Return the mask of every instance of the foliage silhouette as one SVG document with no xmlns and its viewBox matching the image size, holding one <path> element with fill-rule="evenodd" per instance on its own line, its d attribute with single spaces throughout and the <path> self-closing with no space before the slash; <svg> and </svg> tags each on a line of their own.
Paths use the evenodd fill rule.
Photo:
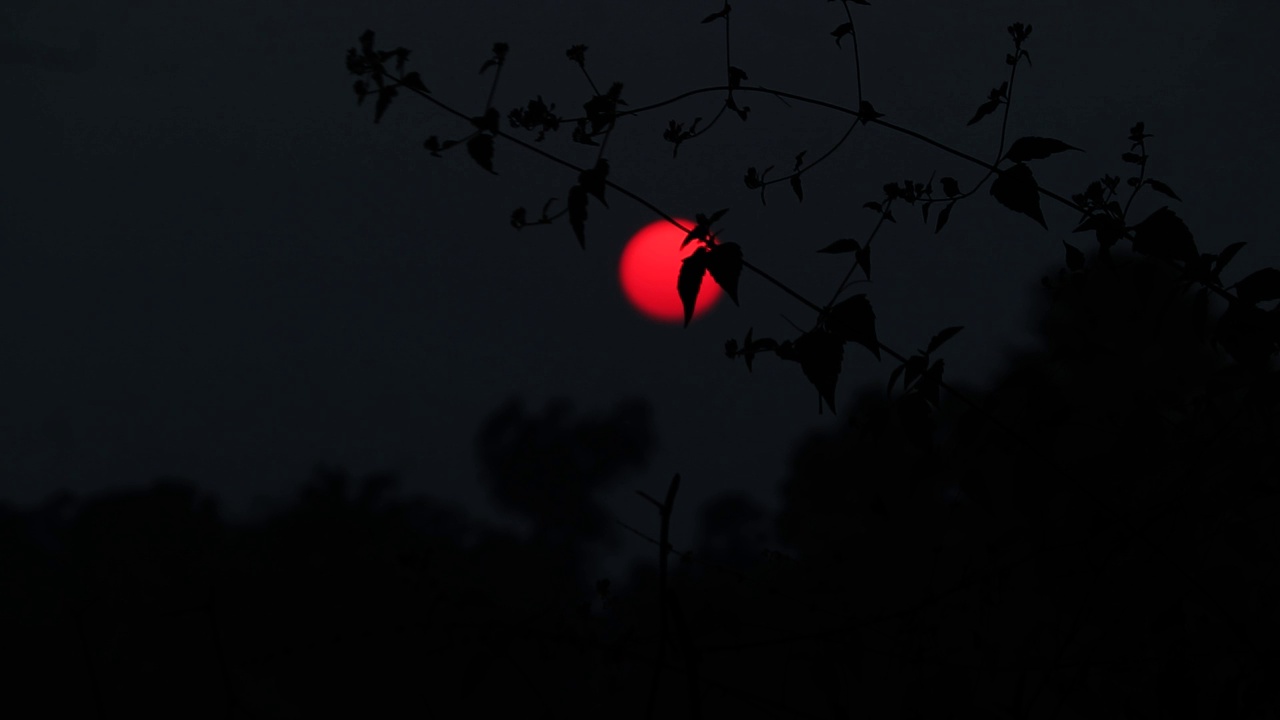
<svg viewBox="0 0 1280 720">
<path fill-rule="evenodd" d="M 688 317 L 707 272 L 736 299 L 742 269 L 779 287 L 814 313 L 813 327 L 792 338 L 747 337 L 726 341 L 725 354 L 751 364 L 762 352 L 795 362 L 833 414 L 845 343 L 854 342 L 895 359 L 887 390 L 859 394 L 847 430 L 810 440 L 798 451 L 777 530 L 794 555 L 774 551 L 748 569 L 705 573 L 696 553 L 680 553 L 681 567 L 667 567 L 671 498 L 660 504 L 659 571 L 635 576 L 659 628 L 653 678 L 669 666 L 668 643 L 682 651 L 687 696 L 655 681 L 647 696 L 648 717 L 662 698 L 663 714 L 743 716 L 961 716 L 1058 717 L 1062 711 L 1080 715 L 1251 717 L 1278 708 L 1262 679 L 1275 672 L 1277 539 L 1274 534 L 1277 384 L 1274 357 L 1280 346 L 1280 309 L 1260 305 L 1280 298 L 1280 270 L 1264 267 L 1228 287 L 1221 276 L 1243 245 L 1202 253 L 1186 223 L 1167 204 L 1142 216 L 1132 207 L 1144 188 L 1177 202 L 1175 189 L 1148 174 L 1150 132 L 1134 123 L 1119 159 L 1132 173 L 1125 179 L 1108 173 L 1069 197 L 1044 186 L 1037 164 L 1076 147 L 1056 138 L 1006 136 L 1018 68 L 1030 64 L 1031 25 L 1009 25 L 1008 73 L 968 118 L 968 126 L 1000 113 L 1000 138 L 991 163 L 889 121 L 863 95 L 854 9 L 842 0 L 843 21 L 829 35 L 853 53 L 857 108 L 746 83 L 749 74 L 732 63 L 730 4 L 700 20 L 724 31 L 725 85 L 688 90 L 649 104 L 624 103 L 621 82 L 602 94 L 588 71 L 585 45 L 567 51 L 593 91 L 581 117 L 559 116 L 540 97 L 508 114 L 513 130 L 538 133 L 532 142 L 489 126 L 490 135 L 578 173 L 567 212 L 576 238 L 585 249 L 587 169 L 543 148 L 561 125 L 575 127 L 571 137 L 600 167 L 612 134 L 628 120 L 701 95 L 720 95 L 723 104 L 709 122 L 670 120 L 663 135 L 675 156 L 731 112 L 747 122 L 751 109 L 738 98 L 758 94 L 828 109 L 850 122 L 844 136 L 810 162 L 800 152 L 789 175 L 769 177 L 775 166 L 749 166 L 741 180 L 765 202 L 767 187 L 784 181 L 803 203 L 803 176 L 835 155 L 858 127 L 890 131 L 928 144 L 985 172 L 972 183 L 950 178 L 885 183 L 882 195 L 863 203 L 877 218 L 864 239 L 838 239 L 818 251 L 835 259 L 853 255 L 844 278 L 824 305 L 804 297 L 746 259 L 749 249 L 733 246 L 732 273 L 716 273 L 710 258 L 723 251 L 714 226 L 725 208 L 687 228 L 640 195 L 598 174 L 592 186 L 610 188 L 671 222 L 701 244 L 674 280 Z M 1062 238 L 1065 268 L 1043 279 L 1045 349 L 1019 360 L 995 389 L 980 397 L 945 383 L 941 347 L 962 328 L 943 328 L 910 357 L 878 342 L 873 305 L 865 294 L 845 297 L 857 269 L 870 282 L 873 240 L 903 205 L 917 207 L 935 233 L 944 230 L 956 205 L 976 195 L 989 179 L 994 201 L 1050 230 L 1044 197 L 1076 214 L 1074 233 L 1092 232 L 1098 248 L 1087 252 Z M 397 80 L 368 49 L 368 67 L 349 66 L 353 73 Z M 521 207 L 512 214 L 513 227 L 554 223 L 547 204 L 537 223 Z M 717 680 L 740 680 L 736 692 L 711 698 Z M 461 118 L 468 117 L 437 97 L 420 91 L 429 102 Z M 793 666 L 805 676 L 790 685 Z"/>
</svg>

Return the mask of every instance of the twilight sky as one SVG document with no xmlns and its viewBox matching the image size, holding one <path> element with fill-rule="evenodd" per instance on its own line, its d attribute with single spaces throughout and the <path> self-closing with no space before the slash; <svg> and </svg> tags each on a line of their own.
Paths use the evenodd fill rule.
<svg viewBox="0 0 1280 720">
<path fill-rule="evenodd" d="M 366 27 L 377 31 L 380 46 L 411 48 L 410 63 L 437 97 L 478 115 L 489 85 L 476 71 L 496 40 L 512 46 L 496 103 L 504 112 L 539 94 L 575 115 L 590 91 L 563 50 L 583 42 L 596 82 L 623 81 L 632 106 L 723 81 L 723 30 L 697 22 L 720 3 L 654 0 L 641 4 L 467 0 L 365 3 L 301 0 L 218 2 L 25 0 L 0 7 L 0 82 L 3 161 L 0 168 L 0 500 L 28 503 L 61 488 L 83 493 L 174 474 L 217 493 L 232 514 L 252 510 L 255 496 L 286 497 L 318 461 L 343 465 L 355 473 L 395 470 L 406 492 L 438 495 L 492 518 L 477 478 L 473 437 L 482 420 L 513 396 L 534 413 L 559 396 L 584 413 L 603 413 L 630 396 L 652 403 L 659 444 L 648 469 L 626 479 L 608 505 L 629 523 L 650 523 L 652 510 L 631 492 L 662 493 L 672 472 L 682 472 L 685 508 L 732 489 L 770 503 L 796 440 L 830 424 L 797 366 L 762 356 L 753 375 L 722 357 L 723 342 L 747 331 L 784 338 L 813 321 L 806 309 L 754 276 L 743 274 L 740 309 L 726 302 L 687 329 L 648 322 L 626 306 L 614 271 L 624 240 L 654 216 L 615 193 L 608 211 L 592 206 L 585 254 L 566 225 L 512 231 L 509 211 L 565 195 L 573 175 L 510 145 L 498 144 L 493 177 L 458 152 L 434 159 L 420 148 L 427 135 L 462 136 L 467 127 L 417 97 L 401 96 L 379 126 L 354 101 L 342 56 Z M 964 124 L 1006 72 L 1007 24 L 1032 23 L 1031 67 L 1019 69 L 1009 134 L 1051 136 L 1086 150 L 1037 162 L 1040 184 L 1070 195 L 1104 172 L 1122 174 L 1128 127 L 1142 119 L 1151 133 L 1149 174 L 1170 184 L 1185 201 L 1174 204 L 1206 252 L 1246 239 L 1236 272 L 1280 263 L 1267 211 L 1278 144 L 1269 124 L 1278 87 L 1271 38 L 1253 29 L 1271 26 L 1277 11 L 1257 2 L 1167 0 L 1040 2 L 879 2 L 856 11 L 866 96 L 888 119 L 984 158 L 994 152 L 999 119 Z M 859 127 L 833 158 L 806 176 L 804 204 L 779 185 L 764 208 L 740 180 L 747 166 L 788 168 L 797 152 L 818 156 L 844 132 L 844 117 L 755 94 L 749 123 L 729 118 L 673 158 L 661 135 L 668 121 L 714 115 L 719 96 L 707 94 L 622 123 L 608 146 L 613 179 L 677 216 L 731 207 L 722 227 L 751 261 L 821 303 L 845 271 L 845 258 L 813 253 L 839 237 L 865 238 L 876 218 L 862 207 L 886 182 L 951 175 L 968 187 L 983 173 L 909 138 Z M 983 192 L 957 207 L 941 236 L 906 209 L 876 239 L 875 284 L 862 287 L 875 305 L 881 341 L 907 354 L 944 326 L 966 325 L 945 352 L 949 381 L 981 387 L 1010 351 L 1029 344 L 1027 304 L 1040 275 L 1062 264 L 1061 244 L 1076 217 L 1046 202 L 1048 233 Z M 855 105 L 851 51 L 838 49 L 828 32 L 845 20 L 839 2 L 735 4 L 733 61 L 756 83 L 847 105 Z M 837 397 L 886 381 L 892 365 L 850 345 Z M 569 142 L 567 127 L 543 145 L 569 160 L 589 164 L 590 150 Z"/>
</svg>

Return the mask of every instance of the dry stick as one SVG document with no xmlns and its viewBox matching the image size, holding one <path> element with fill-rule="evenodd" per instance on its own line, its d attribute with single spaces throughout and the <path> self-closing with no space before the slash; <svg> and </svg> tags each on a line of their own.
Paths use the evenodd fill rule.
<svg viewBox="0 0 1280 720">
<path fill-rule="evenodd" d="M 635 491 L 658 508 L 660 515 L 659 558 L 659 632 L 658 645 L 647 709 L 647 717 L 653 719 L 662 669 L 665 662 L 665 651 L 667 642 L 668 626 L 666 607 L 667 603 L 667 583 L 668 558 L 671 548 L 668 541 L 671 513 L 680 482 L 680 476 L 677 472 L 671 480 L 666 494 L 665 501 L 661 503 L 642 491 Z"/>
</svg>

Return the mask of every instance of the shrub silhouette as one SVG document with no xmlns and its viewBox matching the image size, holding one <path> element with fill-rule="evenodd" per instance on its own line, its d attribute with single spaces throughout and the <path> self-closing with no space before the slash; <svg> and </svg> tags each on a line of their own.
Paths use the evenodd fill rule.
<svg viewBox="0 0 1280 720">
<path fill-rule="evenodd" d="M 76 502 L 61 496 L 36 509 L 0 511 L 0 545 L 7 567 L 2 601 L 8 653 L 22 663 L 8 696 L 18 706 L 39 694 L 42 707 L 91 716 L 304 717 L 320 713 L 517 712 L 542 718 L 605 712 L 628 718 L 643 715 L 650 697 L 663 716 L 753 717 L 930 716 L 941 714 L 1097 715 L 1119 711 L 1137 718 L 1180 711 L 1220 717 L 1254 717 L 1275 709 L 1276 586 L 1274 424 L 1183 443 L 1180 465 L 1164 459 L 1180 436 L 1229 427 L 1247 399 L 1238 389 L 1191 383 L 1232 367 L 1195 335 L 1185 304 L 1157 302 L 1178 285 L 1148 259 L 1118 257 L 1111 268 L 1068 278 L 1044 308 L 1045 351 L 1020 359 L 982 400 L 987 414 L 945 403 L 925 444 L 881 388 L 857 395 L 848 420 L 799 444 L 776 525 L 787 551 L 762 551 L 764 511 L 733 495 L 705 506 L 696 550 L 677 550 L 664 578 L 651 564 L 638 564 L 627 577 L 589 580 L 579 545 L 598 541 L 604 516 L 587 519 L 555 537 L 535 532 L 527 539 L 480 525 L 431 500 L 395 497 L 393 478 L 373 475 L 357 483 L 339 468 L 319 468 L 294 501 L 255 523 L 228 525 L 210 500 L 177 480 Z M 520 480 L 550 488 L 565 468 L 616 468 L 645 443 L 618 442 L 600 455 L 566 452 L 618 428 L 644 429 L 644 405 L 626 404 L 596 419 L 571 418 L 563 407 L 528 417 L 509 402 L 477 431 L 477 442 L 525 438 L 496 446 L 525 463 Z M 1079 389 L 1109 372 L 1082 350 L 1119 341 L 1183 355 L 1163 380 L 1153 375 L 1136 403 L 1126 387 L 1073 403 Z M 1136 432 L 1158 408 L 1219 408 L 1170 416 L 1169 432 Z M 1078 445 L 1092 450 L 1073 459 L 1093 473 L 1060 470 Z M 1132 294 L 1132 275 L 1156 277 L 1146 295 Z M 994 418 L 1025 433 L 1015 441 L 990 428 Z M 1122 433 L 1092 419 L 1127 416 Z M 662 608 L 668 616 L 668 652 L 660 654 Z M 1089 321 L 1097 302 L 1113 310 L 1102 323 Z M 661 656 L 665 675 L 653 690 L 653 662 Z M 1188 401 L 1186 387 L 1201 387 L 1203 402 Z"/>
<path fill-rule="evenodd" d="M 567 553 L 585 552 L 587 543 L 616 547 L 617 527 L 607 511 L 599 504 L 596 494 L 617 480 L 617 474 L 628 468 L 644 469 L 655 442 L 650 407 L 641 400 L 623 402 L 604 418 L 583 418 L 569 425 L 566 417 L 571 409 L 567 401 L 557 400 L 547 407 L 541 417 L 527 417 L 518 400 L 510 400 L 484 421 L 476 439 L 484 478 L 499 507 L 514 511 L 533 524 L 530 541 L 537 545 L 558 547 Z M 586 558 L 565 557 L 573 567 L 581 567 Z"/>
</svg>

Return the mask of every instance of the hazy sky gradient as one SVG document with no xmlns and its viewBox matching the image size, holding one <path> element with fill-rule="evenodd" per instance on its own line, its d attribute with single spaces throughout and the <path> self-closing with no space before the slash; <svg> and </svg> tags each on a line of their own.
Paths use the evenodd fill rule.
<svg viewBox="0 0 1280 720">
<path fill-rule="evenodd" d="M 534 412 L 555 396 L 601 414 L 626 396 L 652 402 L 660 446 L 648 471 L 630 478 L 609 505 L 622 517 L 641 523 L 653 513 L 631 491 L 662 492 L 672 472 L 682 472 L 686 504 L 737 488 L 769 501 L 797 438 L 829 423 L 798 367 L 763 356 L 751 375 L 721 355 L 727 337 L 791 335 L 785 316 L 808 326 L 808 310 L 753 276 L 743 275 L 740 309 L 727 302 L 688 329 L 649 323 L 625 305 L 614 271 L 625 238 L 654 217 L 613 193 L 610 211 L 592 207 L 585 254 L 564 225 L 514 232 L 506 221 L 512 208 L 564 196 L 574 177 L 516 148 L 499 143 L 493 178 L 457 152 L 435 160 L 420 149 L 426 135 L 462 136 L 466 127 L 418 98 L 400 97 L 380 126 L 354 100 L 342 57 L 365 28 L 377 30 L 380 45 L 412 48 L 411 64 L 440 99 L 478 114 L 489 85 L 476 72 L 496 40 L 513 48 L 496 103 L 504 112 L 538 94 L 574 115 L 589 91 L 563 50 L 584 42 L 596 82 L 623 81 L 633 106 L 723 80 L 723 32 L 697 22 L 720 3 L 656 0 L 640 4 L 439 0 L 428 3 L 267 2 L 48 2 L 6 3 L 0 14 L 0 65 L 5 171 L 0 173 L 0 364 L 0 499 L 31 503 L 62 487 L 79 493 L 175 474 L 218 492 L 231 512 L 248 510 L 255 495 L 286 496 L 316 462 L 340 463 L 355 473 L 396 470 L 405 491 L 439 494 L 487 516 L 471 441 L 480 421 L 512 395 Z M 1247 239 L 1237 270 L 1280 264 L 1269 204 L 1277 145 L 1270 121 L 1277 88 L 1274 45 L 1255 28 L 1273 23 L 1276 10 L 1255 2 L 880 2 L 856 11 L 866 96 L 886 118 L 985 158 L 994 151 L 999 119 L 965 127 L 973 111 L 1004 78 L 1008 23 L 1032 23 L 1031 67 L 1018 71 L 1009 136 L 1053 136 L 1085 150 L 1038 162 L 1040 183 L 1069 195 L 1105 172 L 1121 174 L 1128 127 L 1142 119 L 1153 134 L 1149 174 L 1170 184 L 1186 201 L 1176 205 L 1206 252 Z M 613 179 L 679 216 L 729 207 L 724 238 L 741 243 L 747 258 L 820 303 L 828 298 L 846 267 L 813 251 L 840 237 L 865 238 L 876 217 L 860 207 L 890 181 L 952 175 L 969 186 L 982 172 L 882 128 L 859 128 L 834 159 L 805 177 L 805 203 L 776 186 L 764 208 L 740 180 L 747 165 L 789 167 L 796 152 L 821 153 L 844 132 L 843 118 L 762 95 L 741 98 L 754 109 L 748 124 L 730 118 L 672 158 L 660 135 L 668 120 L 712 116 L 720 99 L 710 94 L 621 124 L 609 147 Z M 1076 217 L 1046 203 L 1049 232 L 1002 208 L 984 192 L 956 208 L 944 234 L 934 235 L 908 207 L 876 240 L 874 301 L 881 340 L 907 354 L 945 325 L 967 326 L 946 348 L 948 380 L 979 385 L 996 374 L 1007 351 L 1029 343 L 1027 301 L 1040 275 L 1062 264 L 1061 246 Z M 734 62 L 756 83 L 854 106 L 852 56 L 827 34 L 844 19 L 839 3 L 734 4 Z M 892 366 L 851 345 L 840 382 L 841 400 L 863 384 L 884 385 Z M 594 157 L 563 130 L 546 147 L 580 163 Z M 1150 194 L 1136 206 L 1154 210 L 1161 198 Z"/>
</svg>

